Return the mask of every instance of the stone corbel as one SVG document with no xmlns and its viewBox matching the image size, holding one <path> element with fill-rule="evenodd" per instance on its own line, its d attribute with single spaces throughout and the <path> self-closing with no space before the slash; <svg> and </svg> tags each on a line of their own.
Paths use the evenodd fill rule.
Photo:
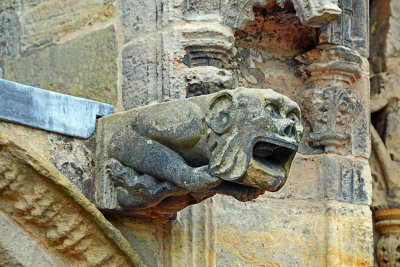
<svg viewBox="0 0 400 267">
<path fill-rule="evenodd" d="M 213 93 L 222 90 L 236 87 L 236 82 L 231 72 L 223 68 L 227 61 L 235 55 L 236 50 L 233 44 L 234 39 L 232 29 L 223 25 L 217 24 L 188 24 L 182 31 L 183 38 L 181 42 L 186 52 L 186 54 L 182 61 L 189 68 L 184 71 L 184 79 L 186 83 L 186 91 L 188 97 Z"/>
<path fill-rule="evenodd" d="M 255 89 L 239 88 L 234 90 L 225 90 L 217 93 L 151 105 L 108 116 L 99 120 L 97 136 L 98 169 L 96 179 L 97 206 L 105 211 L 131 216 L 164 219 L 187 206 L 201 201 L 218 193 L 230 195 L 241 201 L 248 201 L 257 197 L 265 191 L 277 191 L 284 185 L 299 142 L 302 136 L 302 125 L 300 119 L 300 110 L 295 102 L 269 89 Z"/>
</svg>

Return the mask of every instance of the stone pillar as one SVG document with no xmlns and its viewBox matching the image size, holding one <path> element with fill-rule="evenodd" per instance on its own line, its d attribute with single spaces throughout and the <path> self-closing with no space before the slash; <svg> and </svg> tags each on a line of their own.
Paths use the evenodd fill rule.
<svg viewBox="0 0 400 267">
<path fill-rule="evenodd" d="M 377 262 L 379 266 L 397 266 L 400 259 L 399 249 L 400 245 L 400 209 L 395 208 L 393 209 L 382 209 L 375 212 L 375 227 L 381 236 L 376 246 L 376 254 Z"/>
</svg>

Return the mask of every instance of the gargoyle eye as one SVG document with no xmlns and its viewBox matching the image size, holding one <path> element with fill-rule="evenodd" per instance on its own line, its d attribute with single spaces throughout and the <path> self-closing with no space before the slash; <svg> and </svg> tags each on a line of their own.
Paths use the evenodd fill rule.
<svg viewBox="0 0 400 267">
<path fill-rule="evenodd" d="M 289 113 L 288 112 L 287 118 L 291 120 L 296 123 L 299 121 L 299 118 L 297 114 L 293 111 Z"/>
<path fill-rule="evenodd" d="M 271 104 L 266 105 L 266 110 L 270 112 L 273 115 L 277 115 L 279 114 L 279 110 L 277 106 L 273 104 L 269 103 Z"/>
</svg>

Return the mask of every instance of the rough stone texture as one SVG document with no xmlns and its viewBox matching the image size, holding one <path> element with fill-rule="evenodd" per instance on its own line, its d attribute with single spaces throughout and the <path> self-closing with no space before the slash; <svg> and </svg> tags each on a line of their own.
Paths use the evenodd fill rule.
<svg viewBox="0 0 400 267">
<path fill-rule="evenodd" d="M 108 216 L 107 219 L 120 231 L 130 244 L 135 251 L 141 256 L 146 266 L 164 266 L 163 251 L 163 242 L 164 232 L 163 225 L 158 221 L 153 222 L 151 221 L 138 221 L 134 219 L 127 217 L 116 217 Z"/>
<path fill-rule="evenodd" d="M 159 62 L 157 59 L 157 46 L 159 35 L 152 35 L 145 39 L 140 39 L 124 47 L 122 53 L 122 59 L 123 69 L 122 73 L 123 77 L 122 94 L 122 99 L 125 110 L 148 104 L 153 101 L 161 100 L 159 90 L 158 68 L 157 65 Z"/>
<path fill-rule="evenodd" d="M 319 203 L 280 201 L 265 198 L 247 203 L 239 207 L 229 200 L 218 196 L 216 206 L 220 207 L 216 215 L 216 231 L 217 241 L 216 266 L 236 265 L 241 266 L 371 266 L 372 258 L 372 231 L 369 221 L 364 219 L 372 216 L 368 206 L 360 206 L 348 204 L 332 203 L 321 204 Z"/>
<path fill-rule="evenodd" d="M 110 18 L 114 15 L 116 7 L 116 1 L 112 0 L 77 0 L 57 1 L 47 0 L 43 1 L 33 0 L 24 0 L 23 7 L 20 16 L 21 32 L 20 30 L 21 48 L 22 52 L 24 53 L 43 48 L 52 44 L 67 34 L 76 31 L 85 26 L 104 21 Z"/>
<path fill-rule="evenodd" d="M 200 204 L 191 206 L 188 207 L 178 213 L 175 220 L 165 227 L 164 232 L 166 233 L 164 239 L 164 266 L 170 267 L 174 266 L 178 267 L 185 263 L 190 266 L 216 266 L 216 220 L 215 216 L 216 208 L 214 198 L 209 198 Z"/>
<path fill-rule="evenodd" d="M 2 161 L 0 163 L 0 210 L 8 215 L 25 230 L 61 261 L 68 266 L 96 266 L 103 265 L 122 266 L 143 265 L 140 257 L 129 247 L 128 243 L 122 236 L 103 216 L 93 205 L 70 185 L 63 176 L 58 173 L 54 167 L 41 160 L 40 156 L 23 148 L 28 146 L 17 136 L 8 136 L 5 132 L 0 132 L 0 153 Z"/>
<path fill-rule="evenodd" d="M 27 56 L 23 56 L 11 61 L 7 61 L 4 67 L 3 76 L 6 79 L 41 88 L 75 96 L 87 98 L 111 104 L 116 106 L 117 100 L 117 73 L 118 69 L 117 64 L 118 48 L 114 25 L 91 33 L 70 41 L 66 43 L 44 49 Z"/>
<path fill-rule="evenodd" d="M 325 135 L 311 136 L 321 125 L 310 125 L 300 149 L 305 154 L 297 156 L 287 182 L 281 192 L 267 194 L 268 198 L 245 203 L 236 202 L 232 199 L 219 197 L 188 208 L 177 214 L 177 220 L 170 223 L 164 244 L 164 263 L 168 266 L 180 266 L 182 262 L 195 266 L 273 266 L 277 264 L 284 266 L 331 266 L 337 265 L 372 266 L 372 231 L 371 214 L 368 207 L 371 201 L 371 178 L 367 161 L 370 153 L 368 124 L 369 110 L 368 52 L 368 1 L 321 1 L 314 7 L 329 6 L 343 8 L 339 20 L 320 29 L 311 28 L 330 22 L 321 16 L 320 20 L 305 26 L 300 22 L 301 16 L 306 14 L 304 7 L 312 8 L 316 2 L 307 1 L 274 1 L 219 1 L 183 1 L 170 1 L 157 14 L 161 26 L 152 20 L 154 32 L 138 35 L 123 48 L 129 53 L 123 54 L 123 76 L 128 75 L 122 86 L 124 107 L 131 108 L 150 103 L 211 93 L 231 83 L 212 83 L 220 78 L 216 75 L 202 75 L 208 71 L 219 73 L 225 69 L 227 78 L 233 84 L 253 88 L 271 88 L 300 102 L 304 97 L 304 90 L 314 93 L 322 92 L 319 105 L 320 113 L 316 113 L 311 102 L 306 103 L 311 107 L 308 116 L 303 116 L 303 122 L 310 124 L 307 120 L 320 120 L 322 125 L 325 118 L 334 123 L 333 132 L 343 132 L 345 142 L 341 143 L 341 136 Z M 278 228 L 273 237 L 277 245 L 268 246 L 268 242 L 258 242 L 260 236 L 273 227 Z M 232 40 L 222 38 L 228 31 L 214 26 L 220 24 L 231 26 L 235 31 Z M 234 48 L 210 42 L 216 36 L 226 44 L 234 44 Z M 302 220 L 314 225 L 306 228 L 297 223 Z M 133 66 L 144 71 L 137 73 L 131 70 Z M 218 221 L 219 214 L 226 216 L 225 220 Z M 227 214 L 226 210 L 232 211 L 237 217 Z M 330 91 L 335 91 L 335 97 L 329 97 Z M 228 231 L 224 231 L 230 224 L 235 225 Z M 340 16 L 337 8 L 334 17 Z M 139 57 L 137 65 L 131 64 Z M 292 251 L 300 251 L 295 256 Z M 308 143 L 312 138 L 315 144 Z M 352 107 L 359 111 L 354 113 Z"/>
<path fill-rule="evenodd" d="M 19 15 L 21 7 L 20 0 L 13 0 L 9 1 L 2 1 L 0 4 L 0 66 L 5 62 L 3 61 L 16 57 L 20 52 L 20 33 Z"/>
<path fill-rule="evenodd" d="M 325 42 L 335 44 L 342 45 L 351 49 L 357 52 L 364 57 L 368 57 L 369 40 L 368 35 L 369 32 L 368 27 L 369 1 L 339 0 L 339 5 L 342 9 L 342 13 L 340 19 L 322 28 L 320 36 L 320 42 L 323 43 Z"/>
<path fill-rule="evenodd" d="M 168 254 L 166 266 L 179 266 L 183 262 L 188 263 L 192 266 L 371 266 L 372 258 L 372 229 L 369 221 L 365 219 L 371 216 L 370 207 L 334 202 L 326 202 L 322 203 L 302 201 L 279 200 L 262 197 L 254 201 L 239 205 L 233 200 L 222 196 L 218 196 L 199 205 L 191 207 L 179 213 L 176 221 L 172 222 L 172 232 L 170 237 L 164 242 L 165 250 Z M 190 251 L 199 251 L 199 256 Z M 190 248 L 182 250 L 182 246 Z"/>
<path fill-rule="evenodd" d="M 52 256 L 33 239 L 4 214 L 0 211 L 0 266 L 25 266 L 33 267 L 37 266 L 50 267 L 55 265 L 60 266 L 64 265 L 52 258 Z"/>
<path fill-rule="evenodd" d="M 36 140 L 29 143 L 29 149 L 38 153 L 50 164 L 54 166 L 68 181 L 82 192 L 88 199 L 93 200 L 94 198 L 94 192 L 93 187 L 94 181 L 92 173 L 94 164 L 95 146 L 95 139 L 91 138 L 87 140 L 74 138 L 31 128 L 11 123 L 1 122 L 0 125 L 0 131 L 5 133 L 9 136 L 15 136 L 25 140 Z"/>
<path fill-rule="evenodd" d="M 120 13 L 120 18 L 124 35 L 124 42 L 126 43 L 134 38 L 146 33 L 156 31 L 159 21 L 158 13 L 160 12 L 156 6 L 160 4 L 155 0 L 121 0 L 119 5 Z"/>
<path fill-rule="evenodd" d="M 339 202 L 366 205 L 371 205 L 372 190 L 370 170 L 368 160 L 361 158 L 357 158 L 341 156 L 335 156 L 331 154 L 311 155 L 303 155 L 298 153 L 293 162 L 287 183 L 279 192 L 271 193 L 268 192 L 264 195 L 273 198 L 286 199 L 291 200 L 318 201 L 335 200 Z"/>
<path fill-rule="evenodd" d="M 399 184 L 400 179 L 399 134 L 399 121 L 400 115 L 399 100 L 399 51 L 400 9 L 400 3 L 396 1 L 371 1 L 371 55 L 370 59 L 371 69 L 371 116 L 372 127 L 371 132 L 373 152 L 370 159 L 373 181 L 372 207 L 375 217 L 375 235 L 376 245 L 375 250 L 377 266 L 389 266 L 398 264 L 399 228 L 400 189 Z"/>
</svg>

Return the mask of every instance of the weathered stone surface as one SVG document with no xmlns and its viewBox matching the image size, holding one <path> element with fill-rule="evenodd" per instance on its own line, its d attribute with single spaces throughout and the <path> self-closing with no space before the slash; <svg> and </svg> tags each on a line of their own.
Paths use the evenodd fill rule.
<svg viewBox="0 0 400 267">
<path fill-rule="evenodd" d="M 216 208 L 214 198 L 210 198 L 196 205 L 190 206 L 177 213 L 176 219 L 170 222 L 170 224 L 165 227 L 164 232 L 166 233 L 163 244 L 164 248 L 164 266 L 170 267 L 174 266 L 179 267 L 184 263 L 190 266 L 216 266 L 216 225 L 215 214 Z"/>
<path fill-rule="evenodd" d="M 159 77 L 161 71 L 156 64 L 160 63 L 157 59 L 157 46 L 160 36 L 158 35 L 151 35 L 146 38 L 140 39 L 124 47 L 122 51 L 122 97 L 123 105 L 126 110 L 148 104 L 153 101 L 162 100 L 159 90 L 160 84 Z"/>
<path fill-rule="evenodd" d="M 29 149 L 41 155 L 46 160 L 48 164 L 52 165 L 67 179 L 69 183 L 73 185 L 90 200 L 94 202 L 94 182 L 93 175 L 95 147 L 95 139 L 91 138 L 87 140 L 83 139 L 73 138 L 28 127 L 11 123 L 4 122 L 0 122 L 0 131 L 10 136 L 14 136 L 24 140 L 35 140 L 29 143 Z"/>
<path fill-rule="evenodd" d="M 298 153 L 293 161 L 287 182 L 280 191 L 273 193 L 268 192 L 264 195 L 273 198 L 313 201 L 318 201 L 335 200 L 341 202 L 367 205 L 371 205 L 371 198 L 372 194 L 370 170 L 368 160 L 361 158 L 357 158 L 341 156 L 336 156 L 331 154 L 313 155 L 303 155 Z"/>
<path fill-rule="evenodd" d="M 134 38 L 139 36 L 145 33 L 156 31 L 157 27 L 160 23 L 160 19 L 159 12 L 162 12 L 157 9 L 157 5 L 164 5 L 158 2 L 160 1 L 152 0 L 121 0 L 120 2 L 119 11 L 120 9 L 121 22 L 124 35 L 124 42 L 126 43 Z"/>
<path fill-rule="evenodd" d="M 3 76 L 6 79 L 37 87 L 62 93 L 91 99 L 115 105 L 117 101 L 117 73 L 118 69 L 117 64 L 118 48 L 114 26 L 110 26 L 105 29 L 99 30 L 73 40 L 66 43 L 44 49 L 27 56 L 23 56 L 7 62 L 4 67 Z"/>
<path fill-rule="evenodd" d="M 321 29 L 320 40 L 321 43 L 329 43 L 342 45 L 356 51 L 361 55 L 368 58 L 369 50 L 369 32 L 367 20 L 368 20 L 369 10 L 369 1 L 362 0 L 358 1 L 348 0 L 338 0 L 339 4 L 342 10 L 340 19 L 326 26 Z"/>
<path fill-rule="evenodd" d="M 54 167 L 42 160 L 40 156 L 25 148 L 30 146 L 18 136 L 10 136 L 0 131 L 0 153 L 1 157 L 0 166 L 0 209 L 20 225 L 62 262 L 67 265 L 97 266 L 106 264 L 118 266 L 144 265 L 140 258 L 130 247 L 127 241 L 122 236 L 87 199 L 66 181 L 65 177 L 56 171 Z"/>
<path fill-rule="evenodd" d="M 22 52 L 27 52 L 48 46 L 57 41 L 65 35 L 76 31 L 85 26 L 104 21 L 110 18 L 114 15 L 116 7 L 116 1 L 112 0 L 88 0 L 80 1 L 74 0 L 60 1 L 44 0 L 46 1 L 30 0 L 25 0 L 23 8 L 20 15 L 21 27 L 21 48 Z"/>
<path fill-rule="evenodd" d="M 300 21 L 296 14 L 295 10 L 293 6 L 277 6 L 271 5 L 256 5 L 253 7 L 254 19 L 248 22 L 243 29 L 237 30 L 235 34 L 236 39 L 235 44 L 240 47 L 246 48 L 251 47 L 258 48 L 260 55 L 264 51 L 269 52 L 271 58 L 271 54 L 280 56 L 281 57 L 289 57 L 309 49 L 310 48 L 315 46 L 317 42 L 317 29 L 303 25 Z"/>
<path fill-rule="evenodd" d="M 20 51 L 20 31 L 19 18 L 18 16 L 20 12 L 21 6 L 20 0 L 13 0 L 9 1 L 2 1 L 0 4 L 0 65 L 4 63 L 4 61 L 19 55 Z"/>
<path fill-rule="evenodd" d="M 203 208 L 190 207 L 191 211 L 183 211 L 178 216 L 178 220 L 172 223 L 172 234 L 164 245 L 169 253 L 167 258 L 169 266 L 178 266 L 183 262 L 191 262 L 195 266 L 372 266 L 372 231 L 370 221 L 365 219 L 372 217 L 368 206 L 362 206 L 332 202 L 322 203 L 271 199 L 263 196 L 256 200 L 245 203 L 239 203 L 224 196 L 217 196 L 212 199 L 214 211 L 205 209 L 204 203 L 198 205 Z M 192 250 L 201 252 L 203 259 L 191 254 Z M 187 218 L 187 224 L 183 223 L 180 218 Z"/>
<path fill-rule="evenodd" d="M 62 262 L 57 262 L 38 242 L 30 237 L 28 233 L 26 233 L 21 229 L 4 214 L 0 210 L 0 266 L 20 266 L 33 267 L 38 266 L 49 267 L 57 265 L 58 266 L 63 266 Z"/>
<path fill-rule="evenodd" d="M 320 1 L 316 0 L 295 0 L 291 1 L 283 0 L 276 1 L 260 0 L 251 0 L 244 3 L 239 0 L 231 0 L 225 3 L 226 8 L 223 9 L 224 19 L 224 24 L 239 29 L 243 29 L 247 22 L 254 20 L 254 16 L 252 8 L 259 5 L 264 5 L 268 7 L 272 7 L 276 6 L 283 7 L 288 4 L 289 1 L 292 6 L 293 4 L 296 11 L 296 16 L 300 19 L 303 24 L 315 27 L 321 27 L 333 21 L 337 20 L 341 13 L 341 9 L 339 8 L 337 0 L 324 0 Z"/>
<path fill-rule="evenodd" d="M 163 242 L 164 232 L 163 225 L 158 221 L 150 222 L 152 221 L 138 221 L 134 219 L 126 217 L 113 217 L 109 216 L 108 219 L 122 234 L 127 240 L 131 246 L 142 258 L 146 266 L 164 266 L 163 251 Z"/>
<path fill-rule="evenodd" d="M 346 204 L 329 203 L 325 204 L 273 200 L 266 198 L 261 198 L 253 202 L 237 205 L 231 201 L 226 199 L 218 201 L 216 205 L 221 207 L 216 214 L 217 238 L 216 266 L 236 265 L 241 266 L 360 266 L 371 266 L 372 258 L 372 231 L 370 222 L 364 218 L 370 217 L 371 213 L 368 206 L 361 206 Z"/>
<path fill-rule="evenodd" d="M 394 208 L 390 209 L 382 209 L 375 212 L 375 227 L 381 236 L 380 236 L 379 240 L 376 245 L 376 257 L 378 266 L 396 266 L 400 258 L 399 255 L 398 248 L 400 244 L 400 209 Z"/>
<path fill-rule="evenodd" d="M 252 200 L 265 190 L 277 192 L 285 183 L 290 166 L 302 134 L 302 126 L 300 120 L 300 111 L 296 103 L 271 90 L 240 88 L 204 96 L 168 102 L 130 110 L 124 113 L 105 117 L 100 120 L 98 135 L 100 142 L 98 158 L 101 162 L 97 180 L 100 187 L 116 187 L 117 195 L 111 195 L 104 190 L 113 190 L 108 188 L 98 192 L 100 208 L 117 209 L 129 213 L 145 213 L 147 208 L 168 207 L 169 211 L 174 210 L 173 197 L 183 198 L 176 210 L 181 209 L 187 205 L 197 203 L 217 193 L 231 195 L 242 201 Z M 117 198 L 118 204 L 111 201 L 107 198 Z"/>
</svg>

